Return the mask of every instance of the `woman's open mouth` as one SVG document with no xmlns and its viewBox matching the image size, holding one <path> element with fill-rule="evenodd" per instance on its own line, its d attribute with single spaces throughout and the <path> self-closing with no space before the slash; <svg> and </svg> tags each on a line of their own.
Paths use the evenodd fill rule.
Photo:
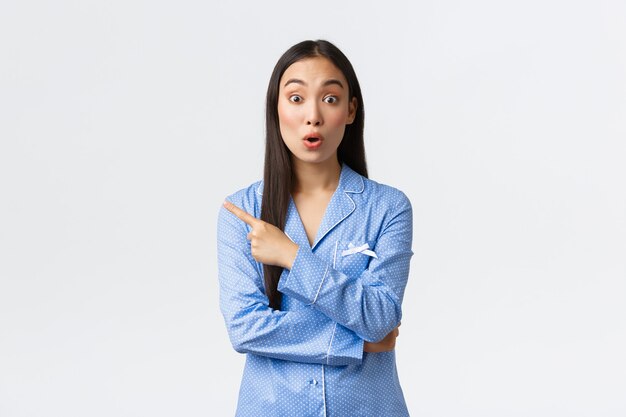
<svg viewBox="0 0 626 417">
<path fill-rule="evenodd" d="M 320 147 L 323 141 L 323 136 L 314 134 L 310 134 L 304 137 L 304 144 L 308 149 L 312 149 L 312 150 L 316 149 Z"/>
</svg>

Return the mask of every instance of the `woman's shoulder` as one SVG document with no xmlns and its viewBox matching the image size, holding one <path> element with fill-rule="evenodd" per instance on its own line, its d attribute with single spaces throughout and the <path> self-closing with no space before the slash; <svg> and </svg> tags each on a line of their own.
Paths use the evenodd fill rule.
<svg viewBox="0 0 626 417">
<path fill-rule="evenodd" d="M 403 191 L 396 187 L 367 178 L 363 177 L 363 181 L 364 185 L 363 190 L 363 198 L 368 200 L 374 204 L 382 204 L 389 207 L 411 207 L 411 203 L 407 195 Z"/>
<path fill-rule="evenodd" d="M 346 164 L 343 165 L 342 177 L 340 181 L 345 192 L 350 193 L 353 197 L 361 199 L 364 203 L 382 205 L 393 207 L 400 205 L 410 205 L 409 199 L 405 193 L 398 188 L 372 179 L 364 176 L 354 170 Z"/>
<path fill-rule="evenodd" d="M 262 194 L 262 179 L 234 192 L 226 197 L 227 200 L 251 214 L 256 215 L 258 209 L 260 205 Z"/>
</svg>

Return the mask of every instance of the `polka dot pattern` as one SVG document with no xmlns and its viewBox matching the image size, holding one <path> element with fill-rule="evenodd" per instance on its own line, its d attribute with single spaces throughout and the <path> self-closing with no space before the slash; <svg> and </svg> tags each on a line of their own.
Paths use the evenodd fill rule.
<svg viewBox="0 0 626 417">
<path fill-rule="evenodd" d="M 292 417 L 309 416 L 350 417 L 355 416 L 400 417 L 409 415 L 399 383 L 394 352 L 363 353 L 363 342 L 381 340 L 400 322 L 402 302 L 409 272 L 412 238 L 412 208 L 407 196 L 395 188 L 364 178 L 343 164 L 338 187 L 327 208 L 314 244 L 310 245 L 294 204 L 290 202 L 285 232 L 299 247 L 292 269 L 283 271 L 278 288 L 283 295 L 281 311 L 271 310 L 264 292 L 262 265 L 252 258 L 246 236 L 251 228 L 224 209 L 220 210 L 218 221 L 218 263 L 220 287 L 220 306 L 233 348 L 247 355 L 236 414 L 242 417 L 279 416 Z M 258 218 L 260 214 L 263 183 L 257 182 L 227 197 L 230 201 Z"/>
</svg>

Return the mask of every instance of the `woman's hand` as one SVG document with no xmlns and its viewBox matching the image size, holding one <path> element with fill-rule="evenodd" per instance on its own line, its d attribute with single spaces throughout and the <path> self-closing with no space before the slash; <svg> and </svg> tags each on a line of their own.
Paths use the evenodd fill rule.
<svg viewBox="0 0 626 417">
<path fill-rule="evenodd" d="M 274 265 L 289 269 L 292 268 L 299 246 L 288 238 L 280 229 L 271 224 L 256 218 L 228 201 L 224 201 L 224 207 L 251 227 L 252 231 L 247 235 L 247 239 L 251 241 L 251 252 L 254 259 L 259 262 L 269 265 Z"/>
<path fill-rule="evenodd" d="M 390 332 L 385 338 L 378 342 L 374 343 L 364 342 L 364 352 L 373 353 L 386 352 L 395 349 L 396 339 L 399 335 L 399 329 L 400 323 L 397 327 Z"/>
</svg>

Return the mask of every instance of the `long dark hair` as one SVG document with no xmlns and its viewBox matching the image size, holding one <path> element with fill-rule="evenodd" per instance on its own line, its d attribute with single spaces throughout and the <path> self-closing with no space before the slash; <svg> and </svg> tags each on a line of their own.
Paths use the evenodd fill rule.
<svg viewBox="0 0 626 417">
<path fill-rule="evenodd" d="M 299 60 L 312 57 L 326 57 L 345 75 L 349 89 L 349 101 L 356 97 L 357 103 L 356 114 L 353 122 L 347 126 L 337 152 L 339 164 L 344 163 L 359 174 L 367 177 L 367 170 L 363 138 L 364 120 L 364 108 L 360 87 L 354 70 L 349 60 L 336 46 L 325 40 L 307 40 L 294 45 L 282 55 L 275 66 L 270 79 L 266 99 L 266 139 L 261 219 L 284 230 L 294 178 L 290 153 L 281 136 L 277 106 L 278 102 L 280 79 L 288 67 Z M 266 294 L 273 309 L 279 310 L 283 298 L 277 288 L 283 267 L 263 264 L 263 268 Z"/>
</svg>

